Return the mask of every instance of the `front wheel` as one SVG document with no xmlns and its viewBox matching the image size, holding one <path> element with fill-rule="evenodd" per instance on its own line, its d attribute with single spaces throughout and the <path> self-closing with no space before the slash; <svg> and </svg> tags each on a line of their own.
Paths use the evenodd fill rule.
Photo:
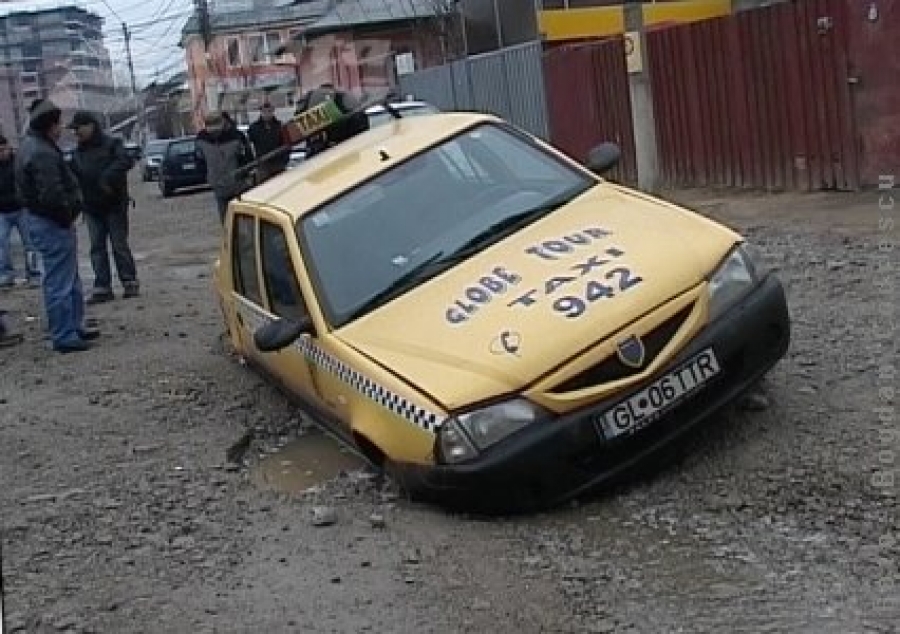
<svg viewBox="0 0 900 634">
<path fill-rule="evenodd" d="M 171 197 L 174 191 L 170 185 L 165 184 L 161 184 L 160 187 L 161 193 L 163 198 L 167 198 Z"/>
</svg>

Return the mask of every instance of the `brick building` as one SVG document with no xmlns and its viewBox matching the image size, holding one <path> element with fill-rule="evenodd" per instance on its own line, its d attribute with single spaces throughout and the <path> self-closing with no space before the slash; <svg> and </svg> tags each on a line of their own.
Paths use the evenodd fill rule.
<svg viewBox="0 0 900 634">
<path fill-rule="evenodd" d="M 227 12 L 219 5 L 213 5 L 213 24 L 208 52 L 204 48 L 198 21 L 194 16 L 186 24 L 182 33 L 196 124 L 202 120 L 202 115 L 212 107 L 226 109 L 243 122 L 251 120 L 263 99 L 269 99 L 283 115 L 292 111 L 294 100 L 305 91 L 326 82 L 360 93 L 376 93 L 395 84 L 395 55 L 404 54 L 419 68 L 442 63 L 446 58 L 436 26 L 437 14 L 436 3 L 431 0 L 307 0 L 279 6 L 270 4 L 261 12 L 258 0 L 255 7 L 240 4 L 242 0 L 229 0 Z"/>
</svg>

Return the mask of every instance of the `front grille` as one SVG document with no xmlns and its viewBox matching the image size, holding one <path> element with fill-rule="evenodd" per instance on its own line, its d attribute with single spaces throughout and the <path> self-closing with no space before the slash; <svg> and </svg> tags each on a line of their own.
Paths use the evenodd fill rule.
<svg viewBox="0 0 900 634">
<path fill-rule="evenodd" d="M 557 386 L 553 391 L 557 393 L 567 393 L 607 383 L 626 378 L 640 372 L 655 359 L 676 334 L 693 309 L 694 305 L 690 304 L 642 337 L 645 353 L 643 364 L 637 368 L 630 367 L 621 362 L 617 354 L 611 356 Z"/>
</svg>

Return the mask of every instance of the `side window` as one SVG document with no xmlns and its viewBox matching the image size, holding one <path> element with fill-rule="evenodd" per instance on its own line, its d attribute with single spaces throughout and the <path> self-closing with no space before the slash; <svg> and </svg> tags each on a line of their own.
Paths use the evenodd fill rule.
<svg viewBox="0 0 900 634">
<path fill-rule="evenodd" d="M 298 285 L 285 234 L 279 226 L 261 220 L 260 225 L 261 250 L 264 279 L 271 312 L 281 317 L 298 320 L 309 316 Z"/>
<path fill-rule="evenodd" d="M 234 228 L 232 250 L 233 272 L 235 289 L 239 294 L 258 305 L 262 306 L 263 302 L 261 290 L 259 286 L 256 258 L 255 231 L 255 217 L 243 214 L 237 214 L 234 219 Z"/>
</svg>

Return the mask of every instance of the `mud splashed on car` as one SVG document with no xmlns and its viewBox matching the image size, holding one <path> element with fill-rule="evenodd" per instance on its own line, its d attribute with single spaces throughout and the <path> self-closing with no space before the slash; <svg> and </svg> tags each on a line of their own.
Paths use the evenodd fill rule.
<svg viewBox="0 0 900 634">
<path fill-rule="evenodd" d="M 344 447 L 333 438 L 320 432 L 312 432 L 298 438 L 264 459 L 255 466 L 251 473 L 252 480 L 259 487 L 285 493 L 300 493 L 338 477 L 343 473 L 355 472 L 365 468 L 367 463 L 356 454 Z"/>
</svg>

